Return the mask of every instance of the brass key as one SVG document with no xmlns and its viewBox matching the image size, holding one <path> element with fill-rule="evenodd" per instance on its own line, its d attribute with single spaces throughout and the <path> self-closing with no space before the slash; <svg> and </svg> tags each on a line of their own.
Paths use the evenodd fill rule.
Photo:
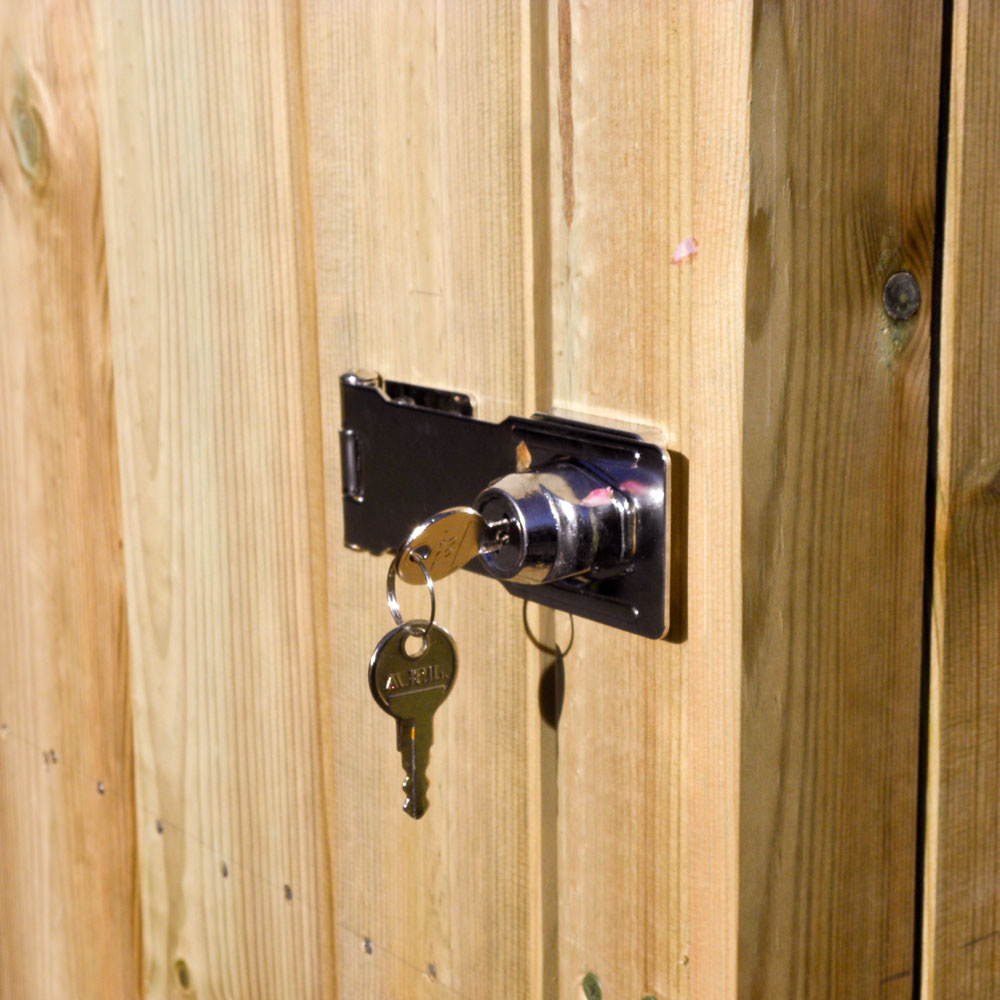
<svg viewBox="0 0 1000 1000">
<path fill-rule="evenodd" d="M 438 512 L 425 520 L 413 530 L 401 547 L 402 556 L 398 561 L 398 574 L 402 580 L 412 585 L 423 583 L 426 577 L 418 563 L 419 559 L 433 581 L 437 581 L 466 565 L 477 556 L 494 551 L 507 542 L 511 521 L 504 520 L 489 524 L 479 512 L 470 507 L 455 507 Z"/>
<path fill-rule="evenodd" d="M 397 720 L 397 744 L 406 774 L 403 784 L 405 794 L 404 811 L 415 819 L 421 818 L 427 807 L 427 769 L 433 736 L 433 714 L 450 692 L 457 672 L 457 656 L 454 642 L 447 631 L 433 623 L 413 621 L 398 626 L 384 636 L 372 654 L 369 672 L 370 689 L 378 705 Z M 422 648 L 412 655 L 406 651 L 405 644 L 408 638 L 422 643 Z"/>
</svg>

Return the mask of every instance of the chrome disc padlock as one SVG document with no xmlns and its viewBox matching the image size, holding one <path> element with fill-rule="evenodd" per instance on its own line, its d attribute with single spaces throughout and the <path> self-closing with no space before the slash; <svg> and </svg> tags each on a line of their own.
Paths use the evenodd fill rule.
<svg viewBox="0 0 1000 1000">
<path fill-rule="evenodd" d="M 491 576 L 513 583 L 544 584 L 589 572 L 595 578 L 622 573 L 634 554 L 635 514 L 633 498 L 581 464 L 566 462 L 529 471 L 511 473 L 495 481 L 476 498 L 474 506 L 487 522 L 506 522 L 507 542 L 493 551 L 480 554 L 482 564 Z"/>
</svg>

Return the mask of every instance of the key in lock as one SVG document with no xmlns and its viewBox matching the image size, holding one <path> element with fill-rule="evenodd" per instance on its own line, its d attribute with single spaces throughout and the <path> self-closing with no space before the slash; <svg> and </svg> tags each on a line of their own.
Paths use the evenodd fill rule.
<svg viewBox="0 0 1000 1000">
<path fill-rule="evenodd" d="M 513 583 L 540 585 L 587 573 L 595 579 L 624 573 L 635 552 L 637 509 L 635 498 L 592 469 L 577 463 L 565 462 L 530 471 L 511 473 L 499 479 L 478 495 L 473 505 L 487 523 L 505 525 L 505 542 L 479 554 L 483 565 L 489 575 Z"/>
<path fill-rule="evenodd" d="M 400 577 L 409 583 L 419 583 L 425 570 L 436 582 L 478 557 L 488 574 L 511 583 L 544 584 L 586 573 L 598 578 L 626 572 L 635 550 L 636 499 L 613 485 L 598 473 L 582 465 L 566 462 L 527 472 L 512 473 L 495 481 L 476 498 L 474 507 L 452 508 L 430 516 L 409 535 L 402 548 L 405 555 L 399 564 Z M 420 558 L 424 568 L 417 567 L 415 560 Z"/>
</svg>

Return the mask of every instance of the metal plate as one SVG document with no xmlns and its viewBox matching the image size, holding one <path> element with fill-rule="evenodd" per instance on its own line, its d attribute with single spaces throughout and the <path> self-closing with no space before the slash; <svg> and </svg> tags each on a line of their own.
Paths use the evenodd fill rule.
<svg viewBox="0 0 1000 1000">
<path fill-rule="evenodd" d="M 535 468 L 563 460 L 578 461 L 643 494 L 636 554 L 628 573 L 612 578 L 594 579 L 586 575 L 538 586 L 503 584 L 514 595 L 649 638 L 663 637 L 671 627 L 671 607 L 678 609 L 678 594 L 671 600 L 671 574 L 676 585 L 683 574 L 671 571 L 672 543 L 682 537 L 670 520 L 673 493 L 671 454 L 634 433 L 541 414 L 531 418 L 509 417 L 497 425 L 471 417 L 471 400 L 462 394 L 383 381 L 378 375 L 349 373 L 341 378 L 342 425 L 341 435 L 344 500 L 345 545 L 379 554 L 396 549 L 427 516 L 447 508 L 469 505 L 482 489 L 500 477 L 529 465 Z M 478 559 L 468 565 L 471 571 L 484 572 Z M 683 638 L 674 628 L 669 638 Z"/>
</svg>

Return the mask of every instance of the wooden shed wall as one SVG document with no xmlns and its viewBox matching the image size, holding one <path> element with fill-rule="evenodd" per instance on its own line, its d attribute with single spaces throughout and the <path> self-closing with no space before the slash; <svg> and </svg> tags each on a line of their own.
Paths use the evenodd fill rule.
<svg viewBox="0 0 1000 1000">
<path fill-rule="evenodd" d="M 263 3 L 10 0 L 0 12 L 0 888 L 0 997 L 580 997 L 714 1000 L 1000 996 L 997 711 L 1000 646 L 996 503 L 1000 450 L 995 241 L 999 15 L 986 2 L 729 2 Z M 669 642 L 650 642 L 577 621 L 558 730 L 538 711 L 539 686 L 553 665 L 525 636 L 519 605 L 491 581 L 466 574 L 440 584 L 440 615 L 457 640 L 462 674 L 435 724 L 430 812 L 417 824 L 401 813 L 393 729 L 366 692 L 369 651 L 390 622 L 383 600 L 385 561 L 342 547 L 338 375 L 351 367 L 472 393 L 487 420 L 556 406 L 658 427 L 686 461 L 682 614 Z M 887 276 L 910 270 L 924 293 L 916 318 L 890 321 L 880 299 Z M 566 644 L 566 616 L 531 608 L 534 634 Z M 691 237 L 698 253 L 675 261 L 674 248 Z"/>
</svg>

